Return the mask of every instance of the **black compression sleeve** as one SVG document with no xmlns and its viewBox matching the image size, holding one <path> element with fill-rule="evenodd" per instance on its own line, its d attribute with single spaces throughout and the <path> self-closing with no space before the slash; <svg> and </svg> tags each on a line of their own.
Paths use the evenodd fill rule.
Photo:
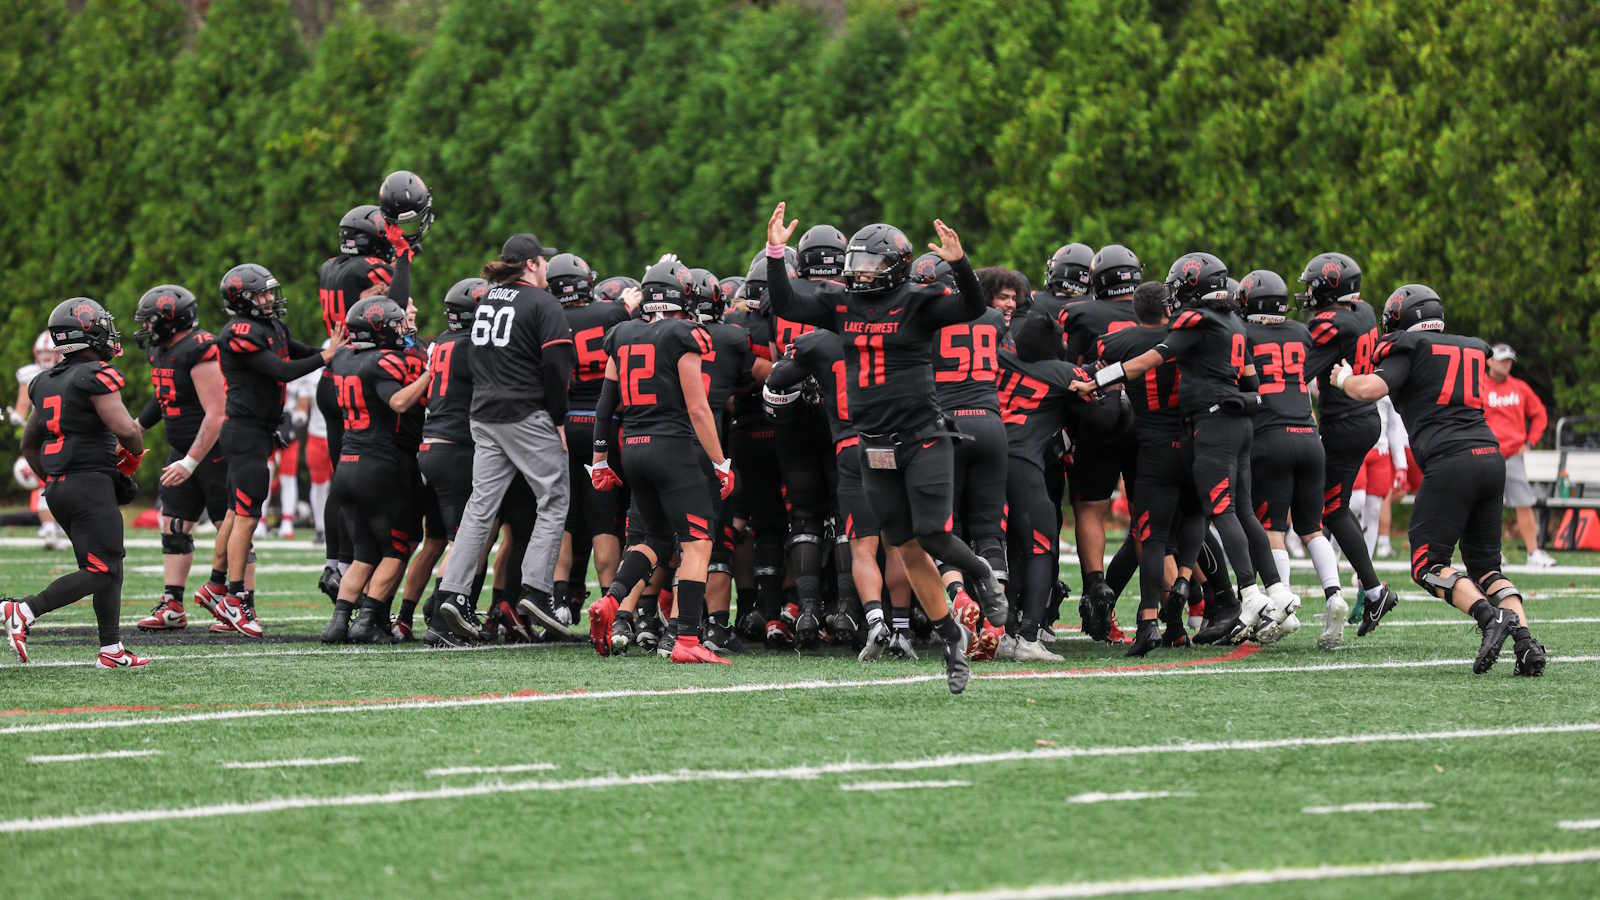
<svg viewBox="0 0 1600 900">
<path fill-rule="evenodd" d="M 572 343 L 568 341 L 549 345 L 542 349 L 541 374 L 545 396 L 545 408 L 558 428 L 563 425 L 568 407 L 568 382 L 576 361 Z"/>
<path fill-rule="evenodd" d="M 1260 386 L 1258 376 L 1254 375 L 1241 375 L 1238 380 L 1238 384 L 1241 390 L 1248 393 L 1258 391 Z"/>
<path fill-rule="evenodd" d="M 964 256 L 952 264 L 951 268 L 959 290 L 962 308 L 968 313 L 967 320 L 975 318 L 982 314 L 987 305 L 982 288 L 976 277 L 969 257 Z"/>
<path fill-rule="evenodd" d="M 387 295 L 397 303 L 402 309 L 406 308 L 410 293 L 410 274 L 411 262 L 410 258 L 403 254 L 397 254 L 394 262 L 391 282 L 387 290 Z"/>
<path fill-rule="evenodd" d="M 314 352 L 309 355 L 284 361 L 271 352 L 259 351 L 243 356 L 244 363 L 254 372 L 271 377 L 283 382 L 288 382 L 318 369 L 324 365 L 320 352 Z"/>
<path fill-rule="evenodd" d="M 617 380 L 605 379 L 596 408 L 594 430 L 594 442 L 593 451 L 597 453 L 608 452 L 615 435 L 616 428 L 615 413 L 619 400 L 619 388 Z"/>
<path fill-rule="evenodd" d="M 137 419 L 142 429 L 149 430 L 162 420 L 162 414 L 156 398 L 152 395 L 141 410 Z"/>
</svg>

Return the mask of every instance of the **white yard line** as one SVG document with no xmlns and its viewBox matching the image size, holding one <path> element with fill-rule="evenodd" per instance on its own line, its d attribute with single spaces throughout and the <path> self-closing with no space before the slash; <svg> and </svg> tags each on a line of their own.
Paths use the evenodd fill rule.
<svg viewBox="0 0 1600 900">
<path fill-rule="evenodd" d="M 1020 764 L 1071 759 L 1275 750 L 1508 738 L 1521 736 L 1600 733 L 1600 722 L 1416 732 L 1390 732 L 1252 740 L 1204 741 L 1144 745 L 1037 748 L 880 761 L 853 761 L 771 769 L 721 770 L 692 770 L 596 776 L 559 780 L 494 781 L 465 786 L 377 793 L 273 798 L 261 801 L 118 811 L 0 821 L 0 833 L 50 831 L 103 825 L 226 817 L 299 809 L 373 806 L 535 792 L 559 792 L 673 784 L 721 782 L 813 781 L 822 777 L 883 772 L 910 772 L 1003 764 Z"/>
<path fill-rule="evenodd" d="M 355 764 L 361 761 L 360 757 L 352 756 L 340 756 L 325 758 L 299 758 L 280 760 L 250 761 L 233 761 L 221 763 L 222 768 L 232 770 L 257 770 L 279 768 L 300 768 Z"/>
<path fill-rule="evenodd" d="M 1177 792 L 1165 791 L 1153 791 L 1145 792 L 1129 790 L 1109 793 L 1099 792 L 1091 792 L 1069 796 L 1066 802 L 1076 804 L 1095 804 L 1107 802 L 1119 802 L 1194 796 L 1192 792 L 1182 791 Z"/>
<path fill-rule="evenodd" d="M 1562 830 L 1593 830 L 1600 829 L 1600 819 L 1588 819 L 1584 820 L 1564 820 L 1557 822 L 1557 827 Z"/>
<path fill-rule="evenodd" d="M 92 618 L 84 620 L 62 621 L 38 621 L 29 626 L 30 633 L 34 632 L 75 628 L 93 628 L 97 624 Z M 276 624 L 323 622 L 329 621 L 329 615 L 297 615 L 295 616 L 273 616 L 263 617 L 261 621 L 266 628 Z M 214 620 L 203 609 L 199 612 L 208 617 L 202 621 L 197 617 L 191 617 L 188 630 L 196 632 L 206 631 Z M 120 619 L 119 625 L 132 627 L 144 616 L 132 616 Z"/>
<path fill-rule="evenodd" d="M 1365 864 L 1244 870 L 1110 881 L 1070 882 L 976 891 L 901 896 L 899 900 L 1040 900 L 1047 898 L 1084 898 L 1149 893 L 1179 892 L 1271 884 L 1326 881 L 1354 878 L 1405 876 L 1600 862 L 1600 847 L 1568 851 L 1512 854 Z"/>
<path fill-rule="evenodd" d="M 407 655 L 419 653 L 436 653 L 521 652 L 535 650 L 548 650 L 562 645 L 554 644 L 479 645 L 445 650 L 436 650 L 419 644 L 414 646 L 317 648 L 272 650 L 234 650 L 219 652 L 168 655 L 164 654 L 152 654 L 149 659 L 166 664 L 223 659 L 322 656 L 374 656 Z M 0 666 L 0 670 L 30 668 L 88 668 L 96 665 L 96 661 L 50 661 Z M 239 646 L 250 646 L 248 638 L 238 637 Z"/>
<path fill-rule="evenodd" d="M 1548 568 L 1541 568 L 1520 564 L 1503 566 L 1502 571 L 1509 575 L 1590 576 L 1600 576 L 1600 566 L 1586 566 L 1561 564 Z M 1373 560 L 1375 571 L 1387 573 L 1402 573 L 1409 577 L 1410 569 L 1408 561 L 1393 559 L 1389 560 Z M 1306 560 L 1292 560 L 1290 569 L 1308 572 L 1314 571 L 1310 561 Z M 1062 564 L 1078 566 L 1079 560 L 1076 554 L 1063 553 L 1058 556 Z"/>
<path fill-rule="evenodd" d="M 842 681 L 818 680 L 662 689 L 619 689 L 585 692 L 561 692 L 546 694 L 514 693 L 474 697 L 427 699 L 320 706 L 262 708 L 124 718 L 101 718 L 30 723 L 0 728 L 0 735 L 95 730 L 304 715 L 344 714 L 558 702 L 851 689 L 909 685 L 944 681 L 944 674 Z M 1471 660 L 1438 659 L 1434 660 L 1315 664 L 1304 666 L 1197 666 L 1161 670 L 1139 669 L 1076 671 L 1069 670 L 984 673 L 973 678 L 980 681 L 1037 681 L 1118 678 L 1173 677 L 1301 673 L 1470 666 Z M 1553 657 L 1549 663 L 1600 663 L 1600 655 Z M 529 645 L 529 649 L 551 645 Z M 246 654 L 217 654 L 223 657 Z"/>
<path fill-rule="evenodd" d="M 839 785 L 840 790 L 846 792 L 877 792 L 922 789 L 934 789 L 970 786 L 970 782 L 962 780 L 923 780 L 919 781 L 869 781 L 844 783 Z"/>
<path fill-rule="evenodd" d="M 1434 808 L 1433 803 L 1423 802 L 1362 802 L 1331 806 L 1308 806 L 1302 808 L 1302 813 L 1320 815 L 1350 813 L 1369 813 L 1373 812 L 1430 810 Z"/>
<path fill-rule="evenodd" d="M 140 758 L 153 757 L 161 754 L 160 750 L 127 750 L 51 755 L 31 755 L 26 758 L 27 762 L 35 764 L 62 763 L 111 759 Z"/>
<path fill-rule="evenodd" d="M 500 766 L 467 766 L 429 769 L 424 773 L 427 777 L 446 777 L 462 775 L 477 775 L 510 774 L 544 771 L 552 771 L 559 768 L 556 764 L 545 762 L 538 763 L 516 764 Z"/>
</svg>

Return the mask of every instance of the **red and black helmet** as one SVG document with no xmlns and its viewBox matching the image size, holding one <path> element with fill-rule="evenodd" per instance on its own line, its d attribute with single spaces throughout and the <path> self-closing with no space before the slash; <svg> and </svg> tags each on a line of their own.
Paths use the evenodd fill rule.
<svg viewBox="0 0 1600 900">
<path fill-rule="evenodd" d="M 1297 296 L 1303 306 L 1314 309 L 1359 295 L 1362 273 L 1358 264 L 1350 256 L 1337 252 L 1324 252 L 1316 255 L 1308 262 L 1298 281 L 1307 286 L 1307 290 Z"/>
<path fill-rule="evenodd" d="M 1120 244 L 1109 244 L 1096 252 L 1090 262 L 1090 277 L 1094 295 L 1101 299 L 1131 295 L 1142 279 L 1142 266 L 1138 258 L 1130 249 Z"/>
<path fill-rule="evenodd" d="M 1428 285 L 1413 283 L 1398 288 L 1388 297 L 1383 310 L 1383 326 L 1386 333 L 1390 332 L 1414 330 L 1423 331 L 1442 331 L 1445 325 L 1442 298 Z"/>
<path fill-rule="evenodd" d="M 385 234 L 385 219 L 378 206 L 371 204 L 362 204 L 350 209 L 340 221 L 339 230 L 340 237 L 339 252 L 344 255 L 370 256 L 393 261 L 393 248 Z"/>
<path fill-rule="evenodd" d="M 883 294 L 904 284 L 909 277 L 913 256 L 912 244 L 900 229 L 884 223 L 874 223 L 861 228 L 850 239 L 847 246 L 842 274 L 846 284 L 854 294 Z"/>
<path fill-rule="evenodd" d="M 842 274 L 846 245 L 845 235 L 836 227 L 828 224 L 818 224 L 807 230 L 800 239 L 797 252 L 799 273 L 803 278 L 836 279 Z"/>
<path fill-rule="evenodd" d="M 409 226 L 414 226 L 414 230 L 406 230 L 405 237 L 413 243 L 423 237 L 430 228 L 434 218 L 430 191 L 420 177 L 408 170 L 399 170 L 386 176 L 380 187 L 378 205 L 387 224 L 397 225 L 405 229 Z"/>
<path fill-rule="evenodd" d="M 572 253 L 561 253 L 550 259 L 546 275 L 548 289 L 563 306 L 582 305 L 590 302 L 595 274 L 585 260 Z"/>
<path fill-rule="evenodd" d="M 689 269 L 676 259 L 663 259 L 650 267 L 641 281 L 640 288 L 643 295 L 641 311 L 646 314 L 681 312 L 688 313 L 690 309 L 693 280 Z"/>
<path fill-rule="evenodd" d="M 120 334 L 115 327 L 114 316 L 98 302 L 88 297 L 75 297 L 63 301 L 54 308 L 47 321 L 47 329 L 56 349 L 64 355 L 87 349 L 106 362 L 121 355 Z"/>
<path fill-rule="evenodd" d="M 287 304 L 278 281 L 265 267 L 252 263 L 246 263 L 234 267 L 225 274 L 221 284 L 221 293 L 226 310 L 233 315 L 259 319 L 280 319 L 287 313 Z"/>
<path fill-rule="evenodd" d="M 139 300 L 133 317 L 137 326 L 134 338 L 139 347 L 163 344 L 174 335 L 195 325 L 198 319 L 198 303 L 191 291 L 179 285 L 163 284 L 150 289 Z"/>
<path fill-rule="evenodd" d="M 1045 273 L 1045 287 L 1048 292 L 1058 297 L 1069 298 L 1083 295 L 1090 290 L 1092 263 L 1095 253 L 1088 245 L 1080 243 L 1069 243 L 1058 248 L 1047 262 Z"/>
<path fill-rule="evenodd" d="M 1166 284 L 1173 299 L 1181 306 L 1201 306 L 1220 309 L 1231 305 L 1228 286 L 1228 272 L 1225 263 L 1213 254 L 1201 251 L 1194 251 L 1181 256 L 1172 263 L 1166 278 Z"/>
<path fill-rule="evenodd" d="M 485 279 L 478 277 L 469 277 L 458 281 L 447 291 L 443 303 L 448 330 L 454 331 L 463 329 L 469 326 L 475 317 L 477 306 L 489 289 L 489 284 Z"/>
<path fill-rule="evenodd" d="M 1290 304 L 1289 290 L 1281 276 L 1270 270 L 1254 270 L 1244 276 L 1239 283 L 1239 301 L 1245 315 L 1278 316 L 1287 316 Z"/>
<path fill-rule="evenodd" d="M 592 299 L 604 302 L 623 303 L 622 294 L 628 290 L 640 287 L 639 281 L 628 276 L 618 275 L 606 278 L 593 287 L 591 293 Z"/>
<path fill-rule="evenodd" d="M 388 349 L 399 349 L 404 345 L 406 312 L 398 303 L 386 296 L 376 295 L 361 299 L 347 310 L 346 323 L 351 348 L 357 350 L 377 348 Z"/>
</svg>

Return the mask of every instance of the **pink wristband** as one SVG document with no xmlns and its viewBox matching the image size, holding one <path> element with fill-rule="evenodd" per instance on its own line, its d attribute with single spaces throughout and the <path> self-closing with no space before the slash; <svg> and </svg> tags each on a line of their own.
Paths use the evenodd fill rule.
<svg viewBox="0 0 1600 900">
<path fill-rule="evenodd" d="M 768 258 L 781 259 L 785 257 L 785 245 L 767 243 L 765 250 L 765 254 Z"/>
</svg>

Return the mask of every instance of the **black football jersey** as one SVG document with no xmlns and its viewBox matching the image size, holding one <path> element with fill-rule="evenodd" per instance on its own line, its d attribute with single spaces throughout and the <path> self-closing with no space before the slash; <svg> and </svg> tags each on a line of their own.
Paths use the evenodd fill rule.
<svg viewBox="0 0 1600 900">
<path fill-rule="evenodd" d="M 815 329 L 796 338 L 786 356 L 805 370 L 818 384 L 822 407 L 829 422 L 832 438 L 835 444 L 854 435 L 855 429 L 851 421 L 843 345 L 838 335 L 826 330 Z"/>
<path fill-rule="evenodd" d="M 198 434 L 204 413 L 192 376 L 192 370 L 200 364 L 219 361 L 220 353 L 214 337 L 209 331 L 194 329 L 170 346 L 154 346 L 149 349 L 150 374 L 155 400 L 165 423 L 169 445 L 178 449 L 188 449 Z"/>
<path fill-rule="evenodd" d="M 795 322 L 780 317 L 774 316 L 772 320 L 773 326 L 773 342 L 776 347 L 778 357 L 786 353 L 797 337 L 815 330 L 815 326 L 810 324 Z"/>
<path fill-rule="evenodd" d="M 583 306 L 564 308 L 567 323 L 572 333 L 576 360 L 572 379 L 569 385 L 569 411 L 591 413 L 598 403 L 606 367 L 605 337 L 611 329 L 630 318 L 624 305 L 604 302 L 593 302 Z"/>
<path fill-rule="evenodd" d="M 677 366 L 684 354 L 704 354 L 715 352 L 710 334 L 701 326 L 684 319 L 663 318 L 652 322 L 632 320 L 615 327 L 606 339 L 606 351 L 617 367 L 619 395 L 618 412 L 626 435 L 693 438 L 694 432 L 687 413 Z"/>
<path fill-rule="evenodd" d="M 1247 322 L 1247 338 L 1251 356 L 1258 374 L 1261 405 L 1255 416 L 1256 430 L 1289 426 L 1310 427 L 1315 425 L 1311 407 L 1306 368 L 1313 341 L 1306 327 L 1300 322 L 1291 319 L 1273 324 Z"/>
<path fill-rule="evenodd" d="M 115 467 L 117 441 L 94 408 L 92 397 L 120 391 L 125 385 L 124 376 L 114 367 L 97 359 L 82 357 L 64 360 L 35 376 L 28 388 L 29 398 L 46 431 L 41 456 L 45 471 L 37 474 L 44 476 L 58 476 L 69 472 L 110 471 Z"/>
<path fill-rule="evenodd" d="M 765 420 L 759 391 L 739 391 L 734 394 L 731 406 L 730 426 L 743 429 L 753 427 L 764 428 L 768 426 Z M 756 357 L 771 360 L 770 343 L 758 343 L 752 328 L 759 330 L 764 320 L 756 313 L 731 310 L 724 315 L 723 324 L 737 328 L 744 334 L 749 351 Z"/>
<path fill-rule="evenodd" d="M 545 290 L 525 284 L 492 286 L 478 303 L 469 335 L 474 348 L 471 358 L 474 391 L 471 418 L 487 422 L 518 422 L 542 407 L 545 400 L 542 367 L 544 349 L 573 341 L 564 312 L 554 297 Z"/>
<path fill-rule="evenodd" d="M 1375 371 L 1388 384 L 1390 395 L 1405 424 L 1414 453 L 1425 473 L 1430 460 L 1462 452 L 1498 452 L 1498 442 L 1486 423 L 1483 411 L 1487 360 L 1491 348 L 1480 339 L 1436 332 L 1399 332 L 1384 336 L 1374 353 Z"/>
<path fill-rule="evenodd" d="M 747 334 L 753 352 L 762 359 L 773 360 L 771 349 L 776 340 L 776 328 L 769 310 L 764 309 L 756 311 L 730 311 L 724 318 L 724 322 L 742 328 Z"/>
<path fill-rule="evenodd" d="M 420 445 L 425 431 L 426 407 L 425 402 L 418 402 L 399 416 L 397 431 L 397 442 L 408 457 L 414 455 Z M 422 375 L 429 365 L 428 351 L 419 344 L 414 344 L 398 352 L 405 366 L 404 385 L 409 385 Z"/>
<path fill-rule="evenodd" d="M 717 322 L 700 325 L 711 338 L 711 351 L 701 353 L 701 366 L 709 405 L 718 424 L 719 436 L 722 432 L 727 407 L 736 390 L 747 387 L 752 379 L 752 368 L 755 357 L 751 349 L 747 334 L 738 327 Z"/>
<path fill-rule="evenodd" d="M 1181 379 L 1177 362 L 1168 360 L 1147 370 L 1143 376 L 1126 381 L 1124 388 L 1135 412 L 1137 433 L 1141 442 L 1168 442 L 1181 439 L 1187 432 L 1181 407 Z M 1156 347 L 1168 335 L 1166 326 L 1136 326 L 1109 333 L 1097 341 L 1097 356 L 1104 363 L 1126 362 Z"/>
<path fill-rule="evenodd" d="M 391 350 L 366 349 L 339 353 L 324 370 L 324 378 L 332 380 L 337 393 L 344 429 L 340 459 L 375 458 L 398 463 L 416 452 L 416 444 L 409 443 L 399 415 L 388 404 L 394 394 L 415 379 L 405 353 Z"/>
<path fill-rule="evenodd" d="M 1067 360 L 1080 365 L 1088 365 L 1098 360 L 1098 342 L 1102 337 L 1136 325 L 1137 321 L 1131 299 L 1119 299 L 1105 300 L 1092 299 L 1066 304 L 1058 318 L 1067 344 Z"/>
<path fill-rule="evenodd" d="M 940 330 L 933 365 L 936 396 L 942 409 L 947 412 L 957 409 L 983 409 L 999 412 L 996 390 L 998 364 L 997 355 L 1002 336 L 1007 332 L 1002 312 L 991 307 L 974 320 L 945 326 Z"/>
<path fill-rule="evenodd" d="M 1007 434 L 1009 457 L 1043 469 L 1047 449 L 1064 428 L 1073 432 L 1089 404 L 1069 387 L 1074 380 L 1087 380 L 1091 377 L 1082 368 L 1062 360 L 1022 361 L 1010 348 L 1003 348 L 998 355 L 1001 415 Z"/>
<path fill-rule="evenodd" d="M 341 255 L 327 259 L 319 269 L 319 297 L 323 321 L 329 335 L 344 322 L 347 308 L 355 304 L 366 290 L 376 286 L 387 290 L 393 279 L 393 265 L 381 258 L 349 255 Z M 403 307 L 405 302 L 402 297 L 398 301 Z"/>
<path fill-rule="evenodd" d="M 1319 381 L 1319 419 L 1325 424 L 1332 421 L 1357 416 L 1369 416 L 1375 420 L 1378 415 L 1375 404 L 1354 400 L 1331 386 L 1327 379 L 1332 367 L 1342 360 L 1348 361 L 1356 374 L 1372 373 L 1373 356 L 1379 339 L 1376 316 L 1366 302 L 1357 302 L 1353 309 L 1337 304 L 1316 313 L 1307 323 L 1313 344 L 1307 367 L 1308 376 Z"/>
<path fill-rule="evenodd" d="M 1084 297 L 1074 297 L 1066 298 L 1057 296 L 1046 291 L 1036 290 L 1031 293 L 1026 310 L 1019 307 L 1015 315 L 1021 317 L 1032 311 L 1037 311 L 1050 318 L 1059 321 L 1065 307 L 1070 303 L 1078 302 Z"/>
<path fill-rule="evenodd" d="M 470 409 L 473 391 L 470 359 L 472 346 L 467 329 L 440 333 L 429 350 L 429 364 L 434 373 L 427 392 L 426 420 L 422 435 L 426 438 L 438 438 L 465 445 L 473 444 L 470 429 Z"/>
<path fill-rule="evenodd" d="M 246 422 L 266 428 L 275 428 L 280 419 L 285 399 L 285 384 L 272 376 L 255 372 L 246 364 L 246 358 L 255 353 L 272 353 L 284 361 L 290 358 L 289 336 L 286 326 L 280 321 L 233 317 L 224 327 L 218 339 L 222 372 L 227 386 L 225 413 L 230 421 Z"/>
<path fill-rule="evenodd" d="M 1242 398 L 1237 381 L 1249 360 L 1243 320 L 1234 313 L 1207 309 L 1183 309 L 1171 322 L 1167 336 L 1157 346 L 1166 360 L 1177 360 L 1182 386 L 1180 397 L 1181 407 L 1186 414 L 1203 413 L 1214 405 Z"/>
</svg>

